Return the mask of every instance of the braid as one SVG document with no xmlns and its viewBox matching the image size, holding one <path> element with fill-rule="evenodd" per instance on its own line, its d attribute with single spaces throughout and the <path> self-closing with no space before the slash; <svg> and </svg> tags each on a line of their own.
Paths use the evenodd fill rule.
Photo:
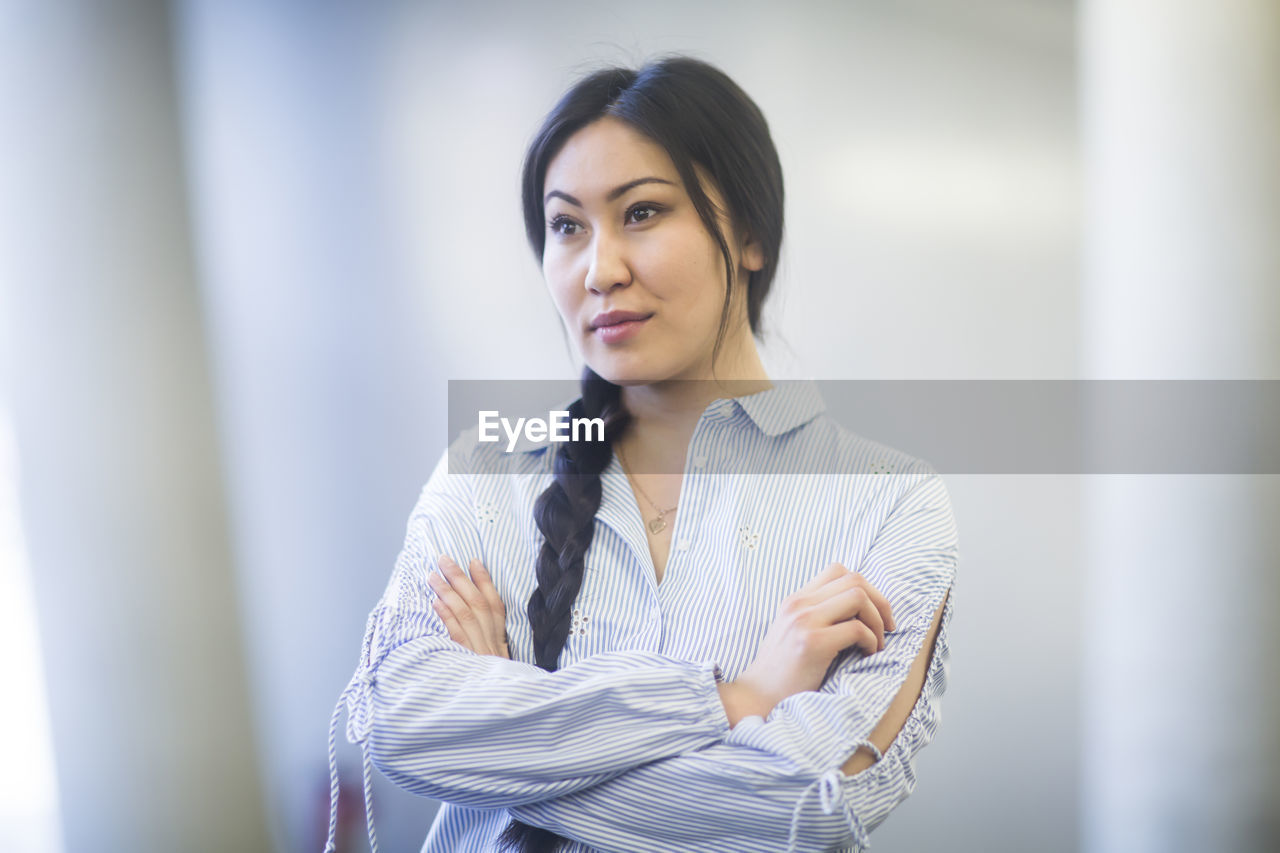
<svg viewBox="0 0 1280 853">
<path fill-rule="evenodd" d="M 621 387 L 605 380 L 589 368 L 585 368 L 581 380 L 581 398 L 570 406 L 570 418 L 603 418 L 605 426 L 603 442 L 571 441 L 560 446 L 554 460 L 554 480 L 534 503 L 535 522 L 545 539 L 536 566 L 537 587 L 529 598 L 527 613 L 531 624 L 536 664 L 547 671 L 555 671 L 570 630 L 572 607 L 580 591 L 585 568 L 584 558 L 593 538 L 595 517 L 602 497 L 601 474 L 612 459 L 612 444 L 626 428 L 631 418 L 622 403 Z M 562 839 L 548 830 L 513 821 L 505 828 L 499 839 L 501 849 L 523 853 L 553 853 Z"/>
</svg>

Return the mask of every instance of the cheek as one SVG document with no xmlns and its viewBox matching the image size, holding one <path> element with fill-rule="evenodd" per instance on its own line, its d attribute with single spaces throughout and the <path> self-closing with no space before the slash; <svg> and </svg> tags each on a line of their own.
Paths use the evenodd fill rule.
<svg viewBox="0 0 1280 853">
<path fill-rule="evenodd" d="M 698 306 L 699 311 L 713 309 L 718 313 L 724 297 L 724 265 L 717 246 L 709 236 L 704 239 L 686 239 L 678 252 L 672 253 L 672 257 L 681 259 L 681 263 L 672 265 L 673 280 L 680 283 L 681 297 L 692 306 Z"/>
<path fill-rule="evenodd" d="M 543 269 L 543 276 L 550 295 L 559 312 L 564 315 L 580 301 L 580 288 L 575 287 L 568 273 L 567 266 L 560 259 L 550 258 L 544 258 Z"/>
<path fill-rule="evenodd" d="M 718 293 L 723 289 L 722 263 L 718 249 L 710 237 L 698 233 L 692 228 L 688 228 L 678 236 L 671 235 L 645 253 L 637 253 L 636 264 L 641 277 L 655 288 L 664 288 L 672 297 L 699 302 L 706 298 L 708 290 Z"/>
</svg>

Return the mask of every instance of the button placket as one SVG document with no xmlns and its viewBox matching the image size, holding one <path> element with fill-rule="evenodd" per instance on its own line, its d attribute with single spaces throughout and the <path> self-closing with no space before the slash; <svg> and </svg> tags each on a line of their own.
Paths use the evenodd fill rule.
<svg viewBox="0 0 1280 853">
<path fill-rule="evenodd" d="M 680 554 L 687 553 L 692 549 L 702 504 L 711 499 L 707 493 L 712 487 L 713 478 L 703 475 L 711 461 L 710 455 L 704 450 L 712 422 L 725 418 L 733 405 L 730 401 L 722 400 L 719 405 L 713 407 L 696 426 L 690 444 L 689 467 L 682 483 L 681 502 L 682 506 L 676 529 L 677 537 L 673 543 L 673 552 Z M 672 567 L 669 560 L 668 570 Z"/>
</svg>

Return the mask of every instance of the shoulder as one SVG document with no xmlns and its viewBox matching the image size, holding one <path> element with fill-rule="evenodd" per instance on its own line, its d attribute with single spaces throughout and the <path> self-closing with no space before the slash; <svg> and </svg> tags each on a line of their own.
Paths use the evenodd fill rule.
<svg viewBox="0 0 1280 853">
<path fill-rule="evenodd" d="M 804 456 L 808 458 L 808 473 L 836 475 L 827 479 L 853 509 L 851 516 L 876 529 L 894 517 L 915 516 L 923 534 L 926 527 L 932 529 L 929 535 L 939 541 L 956 542 L 954 518 L 949 493 L 942 477 L 931 463 L 907 452 L 860 434 L 822 413 L 803 427 Z"/>
<path fill-rule="evenodd" d="M 510 452 L 498 443 L 480 440 L 478 428 L 473 427 L 460 433 L 446 447 L 419 493 L 412 515 L 416 518 L 447 510 L 458 510 L 466 506 L 473 506 L 487 495 L 501 495 L 511 491 L 503 486 L 516 479 L 543 481 L 551 471 L 551 459 L 547 448 Z"/>
<path fill-rule="evenodd" d="M 438 465 L 433 477 L 443 474 L 467 476 L 532 474 L 551 471 L 553 449 L 550 443 L 533 444 L 528 442 L 521 442 L 513 449 L 503 441 L 481 436 L 479 427 L 472 427 L 461 432 L 448 446 Z"/>
<path fill-rule="evenodd" d="M 937 477 L 938 473 L 930 463 L 907 452 L 865 436 L 847 427 L 824 412 L 815 417 L 797 431 L 796 439 L 806 460 L 814 468 L 808 473 L 820 473 L 854 475 L 892 475 L 910 480 Z"/>
<path fill-rule="evenodd" d="M 876 580 L 886 594 L 892 590 L 901 603 L 913 598 L 923 612 L 933 613 L 955 577 L 959 555 L 959 535 L 950 495 L 944 480 L 931 463 L 905 451 L 867 437 L 835 421 L 824 413 L 812 423 L 816 440 L 828 444 L 841 473 L 853 475 L 837 478 L 853 497 L 848 521 L 855 540 L 865 545 L 865 557 L 858 567 L 865 575 Z"/>
<path fill-rule="evenodd" d="M 577 435 L 581 420 L 570 418 L 570 409 L 579 399 L 575 396 L 553 395 L 553 391 L 565 391 L 558 382 L 545 389 L 540 382 L 533 390 L 549 404 L 535 408 L 525 399 L 512 400 L 509 405 L 503 405 L 497 392 L 485 398 L 484 404 L 458 402 L 458 410 L 449 412 L 453 429 L 458 430 L 445 452 L 447 469 L 450 474 L 475 475 L 524 475 L 551 472 L 556 449 Z"/>
</svg>

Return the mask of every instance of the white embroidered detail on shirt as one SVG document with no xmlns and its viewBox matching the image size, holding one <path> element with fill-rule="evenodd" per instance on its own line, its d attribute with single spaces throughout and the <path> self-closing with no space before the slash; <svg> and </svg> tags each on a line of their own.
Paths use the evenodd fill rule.
<svg viewBox="0 0 1280 853">
<path fill-rule="evenodd" d="M 581 612 L 581 610 L 575 609 L 571 615 L 571 624 L 569 632 L 570 635 L 585 635 L 589 620 L 589 616 Z"/>
<path fill-rule="evenodd" d="M 491 501 L 478 502 L 476 506 L 476 516 L 478 521 L 491 523 L 495 523 L 499 515 L 499 511 L 497 505 Z"/>
<path fill-rule="evenodd" d="M 749 529 L 747 525 L 740 525 L 739 530 L 739 539 L 741 546 L 749 550 L 754 550 L 758 547 L 760 538 L 759 533 L 753 532 Z"/>
</svg>

